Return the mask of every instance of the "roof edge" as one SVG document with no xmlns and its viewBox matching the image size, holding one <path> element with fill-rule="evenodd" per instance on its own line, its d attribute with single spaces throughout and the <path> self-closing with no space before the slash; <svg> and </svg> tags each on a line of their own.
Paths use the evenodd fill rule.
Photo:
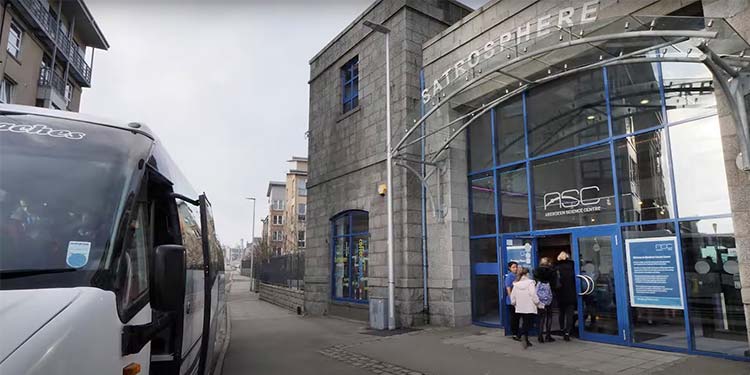
<svg viewBox="0 0 750 375">
<path fill-rule="evenodd" d="M 367 8 L 348 25 L 340 32 L 329 42 L 317 53 L 310 59 L 308 63 L 311 64 L 324 53 L 344 35 L 356 25 L 368 14 L 377 6 L 384 0 L 377 0 Z"/>
</svg>

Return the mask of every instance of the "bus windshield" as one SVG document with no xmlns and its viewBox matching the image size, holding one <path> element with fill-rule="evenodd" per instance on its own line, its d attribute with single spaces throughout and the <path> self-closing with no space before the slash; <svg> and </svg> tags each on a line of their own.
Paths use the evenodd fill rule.
<svg viewBox="0 0 750 375">
<path fill-rule="evenodd" d="M 134 178 L 143 172 L 139 165 L 147 160 L 153 141 L 144 135 L 130 131 L 70 120 L 24 114 L 0 113 L 0 289 L 30 289 L 97 285 L 97 276 L 106 270 L 118 219 L 133 187 Z"/>
</svg>

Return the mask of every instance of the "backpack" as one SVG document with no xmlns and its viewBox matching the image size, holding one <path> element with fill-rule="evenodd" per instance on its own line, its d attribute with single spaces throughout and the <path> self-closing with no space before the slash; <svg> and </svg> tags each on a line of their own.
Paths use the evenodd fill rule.
<svg viewBox="0 0 750 375">
<path fill-rule="evenodd" d="M 549 283 L 540 283 L 537 287 L 537 295 L 541 304 L 547 306 L 551 305 L 553 298 L 552 291 Z"/>
</svg>

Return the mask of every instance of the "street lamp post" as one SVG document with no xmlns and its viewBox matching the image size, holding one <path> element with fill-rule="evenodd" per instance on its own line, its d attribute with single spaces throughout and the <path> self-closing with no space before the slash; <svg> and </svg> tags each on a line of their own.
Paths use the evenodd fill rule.
<svg viewBox="0 0 750 375">
<path fill-rule="evenodd" d="M 385 38 L 386 90 L 386 148 L 387 180 L 386 184 L 387 206 L 387 252 L 388 274 L 388 330 L 395 330 L 395 287 L 393 243 L 393 200 L 392 189 L 393 185 L 392 176 L 392 159 L 391 136 L 390 81 L 389 56 L 389 37 L 390 29 L 381 24 L 376 24 L 369 21 L 364 21 L 363 25 L 377 32 L 384 34 Z"/>
<path fill-rule="evenodd" d="M 253 202 L 253 209 L 252 228 L 251 243 L 255 244 L 254 243 L 255 239 L 255 222 L 256 200 L 254 197 L 245 197 Z M 254 249 L 251 249 L 251 271 L 250 269 L 251 286 L 252 290 L 255 290 L 254 279 Z M 243 250 L 243 259 L 244 257 L 244 248 Z"/>
</svg>

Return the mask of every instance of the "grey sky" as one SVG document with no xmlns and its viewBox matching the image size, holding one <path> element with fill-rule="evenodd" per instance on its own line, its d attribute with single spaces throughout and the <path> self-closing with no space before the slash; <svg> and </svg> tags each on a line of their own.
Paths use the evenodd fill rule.
<svg viewBox="0 0 750 375">
<path fill-rule="evenodd" d="M 213 2 L 88 0 L 87 4 L 111 45 L 109 51 L 97 51 L 94 59 L 92 88 L 84 90 L 81 111 L 123 120 L 145 122 L 155 131 L 195 188 L 206 192 L 213 204 L 218 234 L 224 244 L 237 244 L 241 238 L 250 239 L 252 203 L 243 198 L 249 196 L 258 198 L 256 216 L 256 235 L 260 235 L 262 218 L 267 211 L 266 189 L 269 180 L 283 180 L 289 167 L 286 161 L 293 155 L 307 155 L 307 142 L 304 136 L 308 121 L 308 98 L 309 60 L 374 0 L 280 1 L 223 1 Z M 475 6 L 484 2 L 475 0 L 466 3 Z"/>
</svg>

